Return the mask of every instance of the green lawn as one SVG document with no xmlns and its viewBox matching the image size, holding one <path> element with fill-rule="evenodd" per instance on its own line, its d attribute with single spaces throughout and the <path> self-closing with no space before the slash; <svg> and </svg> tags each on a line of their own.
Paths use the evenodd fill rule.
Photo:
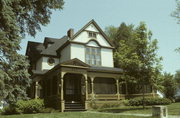
<svg viewBox="0 0 180 118">
<path fill-rule="evenodd" d="M 122 107 L 114 108 L 101 109 L 97 111 L 104 112 L 119 113 L 130 113 L 145 114 L 151 114 L 152 112 L 152 107 L 150 106 L 146 106 L 145 110 L 144 108 L 143 110 L 142 106 L 137 106 L 139 107 L 135 106 L 134 107 L 132 106 L 126 106 Z M 176 103 L 172 103 L 171 105 L 167 105 L 168 109 L 168 114 L 171 115 L 180 115 L 180 102 Z"/>
<path fill-rule="evenodd" d="M 144 110 L 143 111 L 142 106 L 138 107 L 126 106 L 117 108 L 101 109 L 97 110 L 101 112 L 105 112 L 116 113 L 114 114 L 106 114 L 100 113 L 82 112 L 74 112 L 56 113 L 51 113 L 31 114 L 13 115 L 0 115 L 0 118 L 144 118 L 144 117 L 136 116 L 127 116 L 116 114 L 117 113 L 123 113 L 140 114 L 151 114 L 151 107 L 149 106 Z M 168 109 L 168 114 L 171 115 L 180 115 L 180 102 L 178 103 L 174 103 L 170 105 L 167 105 Z M 146 118 L 152 118 L 150 117 L 145 117 Z"/>
<path fill-rule="evenodd" d="M 46 114 L 48 113 L 44 114 L 31 114 L 15 115 L 0 115 L 0 118 L 144 118 L 144 117 L 136 116 L 126 116 L 120 115 L 122 116 L 115 114 L 100 114 L 96 113 L 80 112 L 66 112 L 64 113 L 52 113 Z M 150 117 L 145 117 L 146 118 L 152 118 Z"/>
</svg>

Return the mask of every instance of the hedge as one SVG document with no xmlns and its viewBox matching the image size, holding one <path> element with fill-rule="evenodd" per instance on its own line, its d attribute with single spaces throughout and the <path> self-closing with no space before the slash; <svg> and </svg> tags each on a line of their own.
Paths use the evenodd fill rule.
<svg viewBox="0 0 180 118">
<path fill-rule="evenodd" d="M 172 101 L 166 98 L 144 98 L 144 104 L 148 106 L 149 105 L 167 105 L 172 103 Z M 139 106 L 143 105 L 143 98 L 133 98 L 135 99 L 131 99 L 128 101 L 128 105 L 131 106 Z"/>
<path fill-rule="evenodd" d="M 21 100 L 17 101 L 17 103 L 13 105 L 10 105 L 4 108 L 2 112 L 2 114 L 8 115 L 13 114 L 29 113 L 38 113 L 42 111 L 45 107 L 44 106 L 44 101 L 40 99 L 31 99 L 33 100 L 28 100 L 24 101 L 26 100 Z"/>
</svg>

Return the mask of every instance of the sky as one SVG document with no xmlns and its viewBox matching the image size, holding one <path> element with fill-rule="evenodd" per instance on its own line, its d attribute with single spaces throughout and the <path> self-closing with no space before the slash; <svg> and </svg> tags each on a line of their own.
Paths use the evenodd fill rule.
<svg viewBox="0 0 180 118">
<path fill-rule="evenodd" d="M 70 28 L 73 28 L 76 32 L 80 29 L 87 23 L 91 20 L 94 19 L 100 27 L 104 30 L 108 26 L 112 25 L 118 27 L 123 21 L 127 24 L 133 24 L 137 27 L 142 20 L 147 24 L 149 30 L 151 30 L 153 34 L 153 38 L 158 40 L 158 55 L 163 57 L 163 61 L 161 63 L 163 66 L 163 72 L 169 72 L 173 74 L 180 68 L 180 53 L 175 52 L 175 48 L 180 47 L 180 25 L 177 24 L 177 20 L 173 17 L 171 17 L 171 13 L 175 10 L 176 6 L 175 0 L 65 0 L 64 8 L 60 11 L 53 11 L 50 22 L 47 26 L 43 27 L 41 32 L 37 32 L 37 34 L 35 38 L 27 36 L 22 40 L 21 45 L 21 49 L 19 53 L 24 55 L 26 51 L 27 43 L 28 41 L 43 42 L 45 37 L 60 38 L 65 35 Z"/>
</svg>

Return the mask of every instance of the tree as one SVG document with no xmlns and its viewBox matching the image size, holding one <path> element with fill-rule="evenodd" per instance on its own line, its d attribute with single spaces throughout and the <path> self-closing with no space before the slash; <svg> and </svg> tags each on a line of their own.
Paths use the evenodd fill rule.
<svg viewBox="0 0 180 118">
<path fill-rule="evenodd" d="M 176 90 L 176 85 L 177 85 L 173 75 L 169 74 L 171 73 L 166 73 L 166 71 L 163 75 L 163 80 L 164 78 L 163 84 L 164 88 L 163 92 L 166 98 L 168 98 L 172 100 L 174 99 Z"/>
<path fill-rule="evenodd" d="M 160 61 L 163 59 L 160 57 L 158 57 L 156 52 L 158 48 L 157 45 L 157 40 L 153 40 L 151 31 L 147 31 L 147 27 L 146 27 L 145 23 L 142 22 L 137 28 L 134 28 L 132 24 L 128 26 L 124 23 L 121 24 L 117 31 L 114 39 L 113 40 L 114 44 L 116 44 L 115 47 L 114 54 L 115 66 L 123 69 L 123 73 L 122 78 L 126 83 L 126 84 L 131 83 L 137 83 L 141 85 L 142 85 L 143 95 L 144 93 L 144 85 L 148 85 L 149 84 L 153 86 L 153 88 L 156 88 L 160 86 L 158 82 L 160 81 L 159 77 L 161 69 L 161 66 Z M 127 87 L 126 88 L 126 92 L 128 92 Z M 108 31 L 107 29 L 106 27 L 106 31 Z"/>
<path fill-rule="evenodd" d="M 17 53 L 18 50 L 20 50 L 20 43 L 22 38 L 27 34 L 31 36 L 35 37 L 37 31 L 41 31 L 41 25 L 45 26 L 46 25 L 50 22 L 50 17 L 52 13 L 52 11 L 50 10 L 62 9 L 63 4 L 64 4 L 63 0 L 36 0 L 32 1 L 26 0 L 1 0 L 0 3 L 0 94 L 1 98 L 0 99 L 4 99 L 8 100 L 9 103 L 12 103 L 18 100 L 26 97 L 26 90 L 30 83 L 29 75 L 27 71 L 29 65 L 26 57 Z"/>
<path fill-rule="evenodd" d="M 177 5 L 176 9 L 172 14 L 172 16 L 176 18 L 178 23 L 180 23 L 180 0 L 176 0 Z"/>
</svg>

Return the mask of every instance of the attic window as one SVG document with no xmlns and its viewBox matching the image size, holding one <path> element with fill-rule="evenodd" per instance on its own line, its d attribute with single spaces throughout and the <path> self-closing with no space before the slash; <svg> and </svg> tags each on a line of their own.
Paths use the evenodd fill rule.
<svg viewBox="0 0 180 118">
<path fill-rule="evenodd" d="M 94 32 L 89 32 L 89 37 L 94 38 L 96 38 L 96 33 Z"/>
</svg>

